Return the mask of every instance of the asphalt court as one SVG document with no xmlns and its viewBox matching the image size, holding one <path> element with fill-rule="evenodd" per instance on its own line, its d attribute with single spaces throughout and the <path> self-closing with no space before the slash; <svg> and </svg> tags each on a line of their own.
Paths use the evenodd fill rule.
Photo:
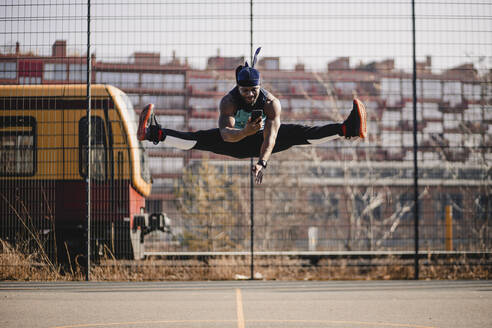
<svg viewBox="0 0 492 328">
<path fill-rule="evenodd" d="M 421 328 L 448 327 L 492 327 L 492 281 L 344 281 L 312 282 L 226 281 L 222 282 L 148 282 L 140 283 L 114 282 L 0 282 L 0 327 L 90 328 L 95 327 L 174 327 L 207 328 L 224 327 L 243 328 L 338 327 L 350 328 L 361 327 L 398 327 Z"/>
</svg>

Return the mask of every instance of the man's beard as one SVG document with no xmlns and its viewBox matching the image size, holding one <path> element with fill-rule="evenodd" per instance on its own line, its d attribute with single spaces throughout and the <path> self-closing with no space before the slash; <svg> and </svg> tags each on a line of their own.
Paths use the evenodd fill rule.
<svg viewBox="0 0 492 328">
<path fill-rule="evenodd" d="M 252 106 L 253 105 L 255 104 L 258 98 L 258 96 L 254 98 L 253 98 L 251 102 L 246 99 L 248 98 L 243 97 L 243 101 L 247 104 Z"/>
</svg>

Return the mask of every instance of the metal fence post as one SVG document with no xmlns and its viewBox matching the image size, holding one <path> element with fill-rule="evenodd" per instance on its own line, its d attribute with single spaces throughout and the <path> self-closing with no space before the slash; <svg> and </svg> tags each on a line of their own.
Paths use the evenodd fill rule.
<svg viewBox="0 0 492 328">
<path fill-rule="evenodd" d="M 252 169 L 254 162 L 252 157 L 250 160 L 250 221 L 250 254 L 251 258 L 250 269 L 250 279 L 253 280 L 254 278 L 254 178 L 253 174 Z M 250 0 L 250 62 L 252 65 L 253 55 L 253 0 Z"/>
<path fill-rule="evenodd" d="M 91 152 L 91 74 L 91 43 L 90 37 L 91 35 L 91 15 L 90 17 L 91 9 L 91 2 L 92 1 L 88 0 L 87 5 L 87 11 L 88 9 L 87 18 L 87 94 L 86 92 L 87 100 L 87 108 L 88 130 L 88 143 L 87 174 L 87 263 L 86 280 L 89 281 L 90 279 L 91 262 L 90 258 L 91 252 L 91 157 L 92 159 Z"/>
<path fill-rule="evenodd" d="M 417 127 L 417 85 L 416 81 L 417 77 L 416 60 L 416 37 L 415 14 L 415 1 L 412 0 L 412 35 L 413 69 L 413 75 L 412 79 L 413 89 L 413 134 L 414 168 L 414 233 L 415 241 L 414 239 L 415 247 L 414 270 L 415 274 L 414 279 L 419 280 L 419 217 L 418 184 L 418 150 Z"/>
</svg>

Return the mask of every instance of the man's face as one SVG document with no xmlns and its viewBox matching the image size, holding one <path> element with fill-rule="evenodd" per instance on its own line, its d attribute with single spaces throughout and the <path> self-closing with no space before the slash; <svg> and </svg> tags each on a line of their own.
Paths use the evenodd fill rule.
<svg viewBox="0 0 492 328">
<path fill-rule="evenodd" d="M 260 86 L 256 86 L 248 87 L 239 86 L 239 92 L 247 104 L 254 104 L 259 96 Z"/>
</svg>

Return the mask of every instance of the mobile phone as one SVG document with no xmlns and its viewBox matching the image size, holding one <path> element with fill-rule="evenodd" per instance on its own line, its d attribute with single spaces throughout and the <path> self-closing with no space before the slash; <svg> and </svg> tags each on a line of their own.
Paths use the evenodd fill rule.
<svg viewBox="0 0 492 328">
<path fill-rule="evenodd" d="M 262 116 L 263 112 L 263 110 L 253 110 L 251 116 L 251 121 L 253 122 L 257 120 L 258 118 Z"/>
</svg>

